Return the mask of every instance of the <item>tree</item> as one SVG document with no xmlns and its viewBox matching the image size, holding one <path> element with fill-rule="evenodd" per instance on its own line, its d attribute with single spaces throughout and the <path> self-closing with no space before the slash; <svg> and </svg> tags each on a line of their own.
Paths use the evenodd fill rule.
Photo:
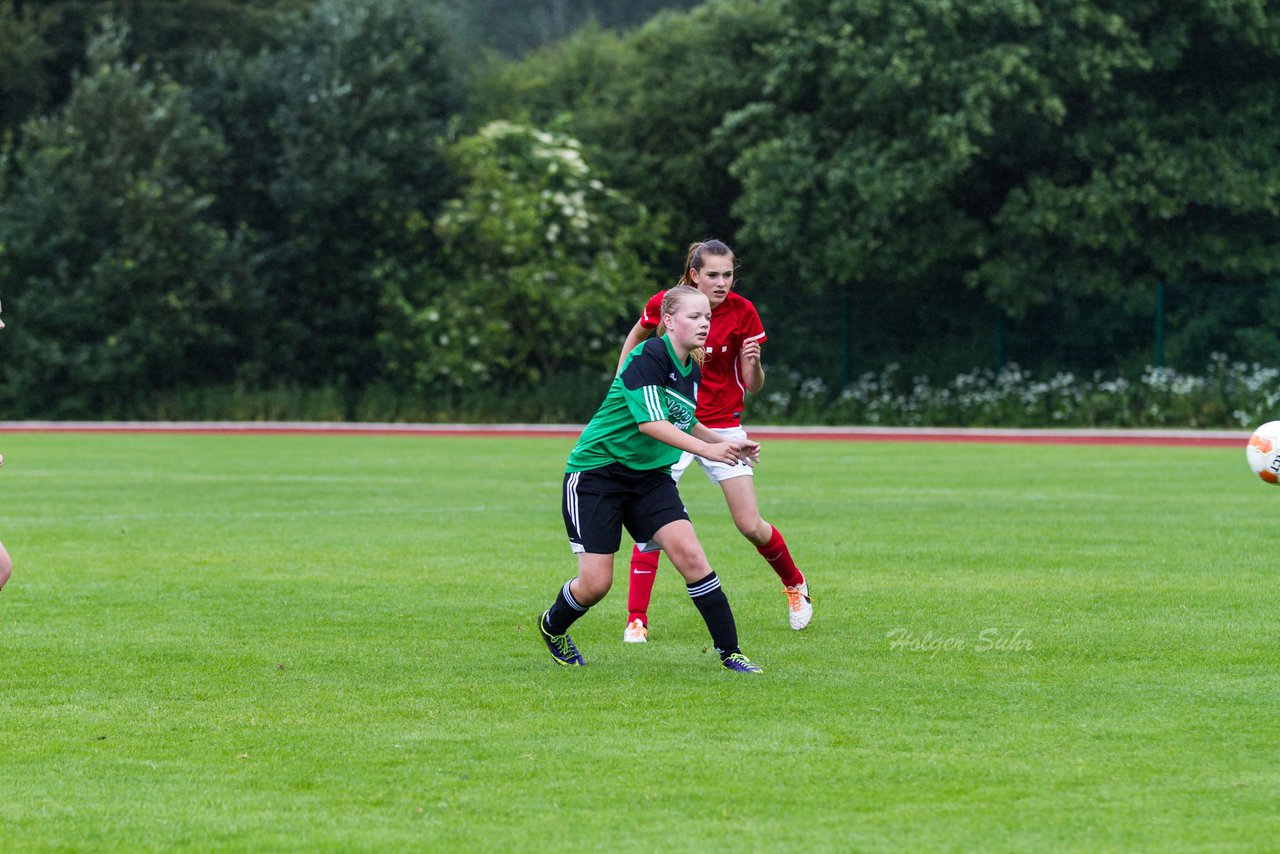
<svg viewBox="0 0 1280 854">
<path fill-rule="evenodd" d="M 764 48 L 774 66 L 765 97 L 743 113 L 766 131 L 732 166 L 745 188 L 734 209 L 746 224 L 742 236 L 754 245 L 773 247 L 773 266 L 792 265 L 815 290 L 849 288 L 857 301 L 907 303 L 962 304 L 959 285 L 972 289 L 1017 318 L 1061 294 L 1114 294 L 1164 281 L 1201 282 L 1262 279 L 1280 273 L 1280 247 L 1273 238 L 1280 199 L 1280 130 L 1271 118 L 1280 106 L 1280 11 L 1263 0 L 1092 2 L 1088 0 L 976 0 L 962 4 L 936 0 L 797 0 L 788 5 L 788 35 Z"/>
<path fill-rule="evenodd" d="M 124 58 L 163 67 L 170 76 L 182 81 L 184 69 L 202 52 L 217 47 L 231 47 L 250 54 L 272 41 L 289 16 L 303 13 L 315 0 L 100 0 L 48 0 L 38 3 L 19 0 L 0 1 L 0 129 L 16 129 L 25 118 L 62 105 L 69 96 L 73 75 L 82 72 L 87 40 L 95 22 L 107 15 L 129 27 L 130 37 L 124 48 Z"/>
<path fill-rule="evenodd" d="M 218 213 L 227 228 L 244 231 L 253 252 L 253 284 L 244 309 L 254 345 L 243 379 L 254 385 L 289 382 L 359 388 L 379 378 L 380 299 L 385 276 L 397 281 L 426 267 L 439 248 L 430 230 L 419 225 L 432 220 L 455 186 L 441 151 L 460 103 L 461 89 L 446 30 L 432 7 L 414 0 L 373 0 L 360 4 L 322 0 L 312 15 L 283 36 L 281 46 L 253 56 L 222 50 L 191 75 L 198 105 L 227 139 L 233 155 L 220 183 Z"/>
<path fill-rule="evenodd" d="M 158 64 L 180 80 L 185 79 L 185 70 L 207 50 L 227 48 L 252 56 L 265 47 L 279 47 L 282 34 L 290 32 L 295 22 L 304 18 L 315 5 L 316 0 L 158 0 L 102 0 L 107 12 L 124 21 L 133 35 L 130 42 L 131 56 Z"/>
<path fill-rule="evenodd" d="M 233 370 L 234 333 L 225 323 L 242 266 L 237 244 L 210 218 L 209 168 L 223 156 L 222 146 L 191 108 L 181 88 L 167 78 L 147 79 L 138 65 L 124 61 L 125 30 L 108 23 L 88 46 L 89 73 L 76 81 L 70 102 L 51 119 L 28 121 L 18 144 L 6 144 L 0 156 L 0 273 L 9 323 L 5 332 L 2 386 L 6 407 L 12 414 L 91 417 L 128 415 L 132 407 L 156 390 L 225 380 Z"/>
<path fill-rule="evenodd" d="M 731 203 L 742 191 L 729 169 L 749 138 L 750 128 L 726 126 L 725 119 L 760 96 L 769 68 L 756 47 L 780 37 L 785 22 L 779 3 L 715 0 L 685 14 L 663 13 L 626 38 L 629 56 L 634 57 L 616 86 L 594 104 L 580 106 L 572 125 L 587 143 L 603 152 L 605 169 L 617 185 L 671 218 L 677 272 L 688 243 L 710 237 L 733 241 L 740 222 L 732 216 Z"/>
<path fill-rule="evenodd" d="M 625 297 L 645 276 L 645 262 L 652 253 L 654 224 L 644 208 L 608 188 L 595 177 L 575 139 L 500 120 L 451 146 L 449 160 L 463 182 L 463 193 L 448 203 L 433 225 L 443 244 L 443 266 L 435 273 L 408 276 L 386 291 L 384 303 L 401 320 L 380 337 L 388 362 L 397 368 L 396 378 L 426 393 L 441 395 L 490 389 L 524 391 L 547 378 L 588 367 L 605 373 L 616 364 L 621 323 L 634 313 Z"/>
<path fill-rule="evenodd" d="M 523 109 L 536 125 L 560 127 L 582 141 L 611 184 L 663 214 L 671 229 L 663 236 L 667 249 L 662 275 L 675 278 L 688 243 L 711 236 L 732 241 L 739 223 L 729 208 L 741 191 L 729 168 L 750 138 L 750 127 L 725 127 L 725 118 L 760 98 L 769 66 L 756 47 L 780 38 L 786 21 L 781 12 L 782 4 L 768 0 L 713 0 L 685 13 L 663 12 L 633 32 L 621 35 L 586 27 L 564 41 L 531 55 L 520 63 L 500 69 L 486 84 L 507 97 L 494 96 L 489 115 L 509 115 Z"/>
<path fill-rule="evenodd" d="M 516 63 L 489 64 L 476 86 L 483 119 L 523 114 L 540 127 L 558 128 L 581 141 L 609 184 L 662 214 L 668 230 L 656 236 L 664 247 L 661 264 L 652 274 L 660 280 L 675 279 L 689 243 L 713 236 L 732 242 L 739 222 L 731 214 L 731 204 L 741 191 L 729 168 L 750 138 L 743 127 L 724 127 L 723 119 L 759 98 L 769 66 L 755 47 L 782 36 L 781 5 L 771 0 L 713 0 L 685 13 L 663 12 L 625 36 L 588 26 Z M 646 295 L 637 288 L 631 300 L 641 301 Z"/>
<path fill-rule="evenodd" d="M 54 53 L 43 37 L 53 18 L 47 10 L 24 10 L 15 5 L 0 5 L 0 132 L 17 127 L 26 117 L 45 105 L 50 97 L 50 84 L 44 68 Z"/>
<path fill-rule="evenodd" d="M 517 56 L 568 36 L 582 26 L 593 23 L 608 28 L 629 28 L 639 25 L 663 9 L 686 9 L 697 4 L 700 0 L 540 0 L 443 0 L 463 43 L 470 45 L 480 45 L 510 56 Z"/>
</svg>

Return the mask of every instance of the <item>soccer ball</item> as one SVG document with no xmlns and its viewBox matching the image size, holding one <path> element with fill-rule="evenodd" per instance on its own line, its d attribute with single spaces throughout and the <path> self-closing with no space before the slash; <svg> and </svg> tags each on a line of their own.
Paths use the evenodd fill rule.
<svg viewBox="0 0 1280 854">
<path fill-rule="evenodd" d="M 1254 472 L 1263 480 L 1274 485 L 1280 481 L 1280 421 L 1270 421 L 1257 428 L 1250 438 L 1246 451 L 1248 463 Z"/>
</svg>

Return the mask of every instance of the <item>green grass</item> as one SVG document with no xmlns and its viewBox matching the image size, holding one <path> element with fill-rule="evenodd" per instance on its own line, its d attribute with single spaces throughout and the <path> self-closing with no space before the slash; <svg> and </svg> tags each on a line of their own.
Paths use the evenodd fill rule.
<svg viewBox="0 0 1280 854">
<path fill-rule="evenodd" d="M 663 562 L 652 608 L 654 643 L 624 646 L 625 580 L 572 631 L 590 666 L 573 670 L 552 665 L 533 623 L 574 568 L 558 510 L 566 439 L 0 435 L 0 536 L 16 561 L 13 581 L 0 596 L 0 850 L 244 849 L 578 851 L 1265 851 L 1280 838 L 1280 667 L 1275 522 L 1280 492 L 1251 478 L 1242 450 L 771 441 L 756 475 L 763 513 L 784 532 L 812 583 L 817 613 L 807 632 L 790 631 L 776 578 L 733 528 L 718 492 L 694 471 L 682 492 L 734 606 L 745 651 L 766 668 L 762 678 L 723 673 L 677 575 Z"/>
</svg>

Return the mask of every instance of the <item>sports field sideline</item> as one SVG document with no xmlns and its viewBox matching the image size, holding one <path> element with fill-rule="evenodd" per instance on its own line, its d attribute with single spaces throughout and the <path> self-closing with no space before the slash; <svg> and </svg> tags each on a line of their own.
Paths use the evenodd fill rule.
<svg viewBox="0 0 1280 854">
<path fill-rule="evenodd" d="M 625 591 L 619 586 L 572 630 L 589 666 L 556 668 L 536 635 L 535 618 L 573 568 L 559 512 L 560 477 L 575 428 L 418 427 L 420 434 L 337 425 L 35 425 L 0 425 L 0 537 L 15 558 L 14 578 L 0 595 L 0 850 L 897 851 L 1271 851 L 1280 837 L 1280 712 L 1277 561 L 1269 538 L 1280 490 L 1253 477 L 1244 459 L 1245 434 L 903 433 L 899 436 L 757 429 L 766 450 L 757 474 L 763 514 L 784 529 L 813 585 L 815 622 L 803 632 L 790 631 L 776 578 L 742 542 L 713 486 L 696 477 L 680 488 L 713 563 L 732 597 L 744 648 L 766 671 L 749 683 L 720 669 L 681 581 L 664 563 L 654 592 L 652 643 L 624 646 Z"/>
</svg>

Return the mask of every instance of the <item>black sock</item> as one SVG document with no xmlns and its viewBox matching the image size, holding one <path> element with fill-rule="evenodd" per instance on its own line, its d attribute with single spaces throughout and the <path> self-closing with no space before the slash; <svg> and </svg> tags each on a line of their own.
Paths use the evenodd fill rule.
<svg viewBox="0 0 1280 854">
<path fill-rule="evenodd" d="M 695 583 L 687 584 L 689 594 L 706 623 L 717 651 L 722 660 L 735 653 L 740 652 L 735 623 L 727 597 L 721 588 L 719 580 L 714 571 Z"/>
<path fill-rule="evenodd" d="M 571 580 L 563 585 L 548 613 L 545 622 L 545 626 L 548 632 L 553 635 L 563 635 L 573 623 L 587 611 L 589 606 L 580 605 L 572 596 L 570 589 Z"/>
</svg>

